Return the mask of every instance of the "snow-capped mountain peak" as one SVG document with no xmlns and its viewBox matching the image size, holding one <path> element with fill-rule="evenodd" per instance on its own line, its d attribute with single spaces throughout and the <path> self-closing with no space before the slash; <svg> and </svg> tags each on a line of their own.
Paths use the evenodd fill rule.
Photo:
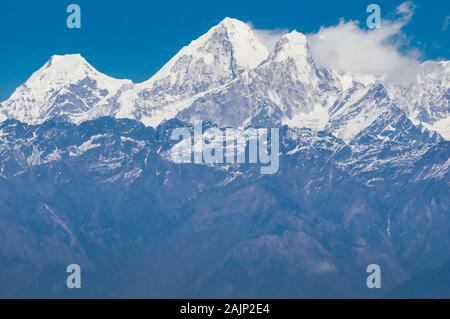
<svg viewBox="0 0 450 319">
<path fill-rule="evenodd" d="M 40 84 L 55 84 L 66 83 L 76 78 L 81 78 L 91 72 L 92 72 L 92 68 L 80 54 L 69 54 L 65 55 L 53 55 L 45 64 L 45 65 L 31 76 L 25 84 L 29 86 Z"/>
<path fill-rule="evenodd" d="M 113 79 L 99 72 L 79 54 L 55 55 L 18 88 L 8 100 L 0 104 L 0 122 L 6 118 L 14 118 L 29 123 L 39 123 L 55 116 L 61 116 L 77 123 L 102 116 L 136 119 L 150 126 L 156 126 L 165 120 L 173 118 L 210 120 L 218 124 L 243 126 L 252 125 L 271 125 L 286 124 L 292 127 L 306 127 L 315 130 L 328 130 L 348 142 L 394 105 L 399 107 L 415 125 L 421 125 L 450 139 L 450 61 L 431 61 L 423 63 L 407 87 L 391 84 L 386 78 L 373 74 L 358 75 L 318 68 L 309 49 L 308 40 L 305 35 L 295 30 L 283 35 L 270 53 L 249 25 L 234 18 L 225 18 L 201 36 L 184 47 L 153 76 L 145 82 L 134 84 L 130 81 Z"/>
<path fill-rule="evenodd" d="M 176 73 L 190 72 L 186 75 L 191 78 L 194 76 L 193 71 L 211 71 L 212 68 L 221 68 L 224 74 L 219 74 L 228 77 L 247 69 L 255 67 L 267 58 L 269 53 L 266 47 L 260 43 L 251 28 L 246 24 L 236 19 L 228 18 L 224 18 L 220 23 L 213 27 L 206 33 L 183 48 L 158 72 L 147 81 L 143 82 L 140 86 L 149 86 L 170 76 L 171 81 L 176 82 Z M 203 70 L 195 69 L 194 64 L 202 64 Z"/>
<path fill-rule="evenodd" d="M 51 117 L 56 116 L 66 117 L 76 123 L 85 120 L 86 112 L 102 101 L 113 95 L 122 85 L 132 83 L 128 80 L 120 80 L 109 77 L 99 72 L 92 66 L 79 54 L 69 54 L 67 55 L 54 55 L 22 85 L 16 89 L 9 99 L 1 104 L 0 111 L 9 117 L 15 118 L 30 123 L 40 123 Z"/>
<path fill-rule="evenodd" d="M 258 41 L 253 31 L 250 26 L 237 19 L 225 18 L 220 24 L 212 29 L 224 28 L 227 30 L 229 39 L 233 47 L 233 53 L 236 60 L 236 65 L 239 70 L 243 70 L 256 67 L 258 65 L 267 58 L 269 53 L 266 47 Z"/>
<path fill-rule="evenodd" d="M 253 31 L 247 24 L 235 19 L 226 18 L 217 25 L 211 28 L 208 32 L 181 49 L 163 68 L 147 81 L 137 85 L 134 89 L 124 92 L 118 99 L 119 108 L 116 116 L 138 119 L 149 125 L 155 126 L 164 120 L 174 117 L 177 113 L 189 105 L 193 99 L 209 91 L 223 86 L 235 79 L 244 71 L 257 66 L 268 57 L 268 50 L 257 38 Z"/>
<path fill-rule="evenodd" d="M 420 67 L 415 78 L 413 78 L 411 83 L 406 86 L 385 85 L 390 96 L 407 114 L 410 119 L 416 124 L 420 123 L 429 129 L 438 132 L 447 139 L 450 139 L 450 65 L 450 61 L 426 61 Z"/>
<path fill-rule="evenodd" d="M 308 51 L 307 40 L 306 36 L 303 34 L 295 30 L 282 36 L 278 43 L 276 45 L 274 51 L 271 55 L 271 58 L 278 61 L 281 61 L 291 57 L 295 58 L 299 60 L 306 59 L 309 53 Z"/>
<path fill-rule="evenodd" d="M 305 35 L 295 30 L 282 36 L 276 45 L 273 52 L 270 55 L 268 61 L 275 61 L 281 63 L 290 63 L 294 65 L 297 70 L 297 76 L 303 83 L 316 84 L 318 80 L 316 72 L 316 68 L 309 49 L 307 39 Z"/>
<path fill-rule="evenodd" d="M 211 121 L 223 125 L 245 127 L 249 125 L 261 126 L 285 124 L 291 126 L 324 129 L 328 119 L 328 114 L 327 106 L 333 103 L 336 99 L 337 88 L 333 78 L 326 72 L 318 70 L 313 61 L 308 46 L 306 36 L 296 31 L 284 35 L 279 41 L 270 56 L 258 66 L 243 73 L 234 81 L 221 89 L 212 92 L 196 100 L 179 115 L 183 120 L 200 119 Z"/>
<path fill-rule="evenodd" d="M 83 80 L 87 77 L 94 79 L 103 87 L 111 87 L 111 89 L 116 90 L 126 82 L 131 83 L 129 80 L 117 80 L 109 77 L 99 72 L 91 65 L 79 54 L 68 54 L 64 55 L 53 55 L 44 66 L 32 75 L 25 84 L 29 88 L 34 88 L 45 91 L 46 88 L 55 89 L 59 86 L 65 86 L 76 83 Z"/>
</svg>

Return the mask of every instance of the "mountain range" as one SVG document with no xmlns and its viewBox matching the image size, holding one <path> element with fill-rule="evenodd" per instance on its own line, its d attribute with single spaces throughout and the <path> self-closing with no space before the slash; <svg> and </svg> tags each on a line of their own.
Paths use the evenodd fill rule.
<svg viewBox="0 0 450 319">
<path fill-rule="evenodd" d="M 37 124 L 56 116 L 64 117 L 75 123 L 106 116 L 134 119 L 154 127 L 171 118 L 186 120 L 199 119 L 212 121 L 218 124 L 239 127 L 254 125 L 268 126 L 285 124 L 291 127 L 306 127 L 317 131 L 326 130 L 340 138 L 349 141 L 378 118 L 382 112 L 398 107 L 414 124 L 436 132 L 450 140 L 450 61 L 425 61 L 408 84 L 392 84 L 381 75 L 355 75 L 317 68 L 309 50 L 307 37 L 295 30 L 282 36 L 271 53 L 248 25 L 236 19 L 227 18 L 182 49 L 159 71 L 147 81 L 135 84 L 128 80 L 113 79 L 99 72 L 78 54 L 54 56 L 22 85 L 0 107 L 1 118 L 13 118 L 31 124 Z"/>
<path fill-rule="evenodd" d="M 273 49 L 266 47 L 249 25 L 228 17 L 182 49 L 150 79 L 139 84 L 102 75 L 79 54 L 54 56 L 0 105 L 0 296 L 7 297 L 301 297 L 447 297 L 450 234 L 450 61 L 425 61 L 408 83 L 395 84 L 381 74 L 359 75 L 316 67 L 308 45 L 308 37 L 296 31 L 282 35 Z M 245 133 L 248 129 L 276 127 L 280 130 L 279 172 L 262 176 L 258 167 L 250 164 L 216 165 L 174 163 L 169 154 L 178 142 L 170 139 L 173 129 L 192 126 L 199 119 L 205 127 L 232 128 Z M 83 289 L 72 291 L 65 288 L 65 265 L 77 263 L 83 268 Z M 369 290 L 366 285 L 366 266 L 375 263 L 382 267 L 383 289 Z"/>
</svg>

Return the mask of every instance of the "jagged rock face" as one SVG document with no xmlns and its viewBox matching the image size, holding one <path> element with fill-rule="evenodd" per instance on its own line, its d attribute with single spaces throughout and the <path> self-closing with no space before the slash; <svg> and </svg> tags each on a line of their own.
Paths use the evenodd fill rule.
<svg viewBox="0 0 450 319">
<path fill-rule="evenodd" d="M 391 85 L 386 86 L 392 98 L 408 115 L 416 124 L 420 123 L 429 129 L 439 132 L 442 136 L 448 140 L 450 139 L 450 61 L 435 62 L 429 61 L 422 64 L 416 77 L 412 83 L 406 86 L 395 87 Z"/>
<path fill-rule="evenodd" d="M 295 31 L 281 38 L 270 57 L 257 67 L 244 73 L 225 88 L 211 92 L 194 101 L 191 106 L 179 113 L 178 117 L 185 120 L 200 119 L 213 121 L 222 125 L 241 126 L 251 125 L 256 126 L 262 126 L 281 125 L 285 123 L 295 126 L 324 129 L 327 121 L 326 110 L 324 119 L 319 119 L 308 122 L 308 115 L 324 109 L 336 100 L 338 93 L 335 80 L 326 70 L 318 70 L 315 66 L 306 43 L 306 37 Z"/>
<path fill-rule="evenodd" d="M 416 77 L 412 83 L 403 87 L 399 87 L 387 86 L 392 96 L 399 104 L 402 108 L 407 110 L 410 114 L 414 115 L 414 119 L 426 123 L 431 124 L 438 120 L 448 117 L 450 112 L 450 64 L 448 61 L 444 62 L 430 62 L 423 63 Z"/>
<path fill-rule="evenodd" d="M 130 117 L 141 120 L 145 123 L 151 125 L 157 125 L 163 120 L 175 116 L 178 111 L 189 105 L 193 98 L 210 90 L 220 88 L 232 81 L 243 72 L 254 67 L 267 58 L 268 53 L 266 48 L 258 41 L 249 26 L 235 19 L 225 19 L 218 25 L 214 27 L 201 37 L 185 47 L 176 55 L 154 76 L 150 80 L 138 85 L 132 90 L 126 92 L 118 99 L 121 106 L 118 112 L 118 117 Z"/>
</svg>

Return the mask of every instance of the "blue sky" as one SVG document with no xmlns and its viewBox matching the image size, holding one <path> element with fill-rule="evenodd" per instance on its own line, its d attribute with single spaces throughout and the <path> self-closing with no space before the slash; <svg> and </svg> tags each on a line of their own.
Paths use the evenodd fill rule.
<svg viewBox="0 0 450 319">
<path fill-rule="evenodd" d="M 313 33 L 318 31 L 321 26 L 332 26 L 337 24 L 340 18 L 365 21 L 367 17 L 366 8 L 369 3 L 378 3 L 381 7 L 383 16 L 391 16 L 402 1 L 320 0 L 266 0 L 252 1 L 238 0 L 216 1 L 153 1 L 131 0 L 124 1 L 104 0 L 74 0 L 70 1 L 56 0 L 1 0 L 0 8 L 0 101 L 4 100 L 53 54 L 80 53 L 100 71 L 114 77 L 131 79 L 136 82 L 146 80 L 153 74 L 182 47 L 205 32 L 211 27 L 227 16 L 250 22 L 258 29 L 295 29 L 304 33 Z M 416 9 L 413 19 L 402 29 L 410 41 L 408 46 L 419 49 L 423 59 L 450 59 L 450 26 L 444 27 L 446 17 L 450 15 L 450 1 L 442 0 L 415 0 Z M 82 12 L 82 28 L 78 30 L 66 28 L 66 6 L 71 3 L 80 4 Z"/>
</svg>

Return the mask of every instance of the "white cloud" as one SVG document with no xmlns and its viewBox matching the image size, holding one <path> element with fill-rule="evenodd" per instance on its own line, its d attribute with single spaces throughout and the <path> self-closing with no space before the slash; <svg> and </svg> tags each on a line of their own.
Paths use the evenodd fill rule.
<svg viewBox="0 0 450 319">
<path fill-rule="evenodd" d="M 386 75 L 388 80 L 398 83 L 404 83 L 412 79 L 420 65 L 418 51 L 413 49 L 400 53 L 400 47 L 408 40 L 401 30 L 411 19 L 414 13 L 415 6 L 410 2 L 406 2 L 397 7 L 395 18 L 382 20 L 382 27 L 378 29 L 368 30 L 361 28 L 357 21 L 347 21 L 341 20 L 338 25 L 329 27 L 322 27 L 317 33 L 308 35 L 310 49 L 317 66 L 357 74 L 375 74 Z"/>
<path fill-rule="evenodd" d="M 247 23 L 252 29 L 255 35 L 261 43 L 265 46 L 266 46 L 270 53 L 273 49 L 274 49 L 276 44 L 284 34 L 288 33 L 290 31 L 287 29 L 276 29 L 272 30 L 260 29 L 256 29 L 252 23 L 251 22 L 247 22 Z"/>
<path fill-rule="evenodd" d="M 443 31 L 447 31 L 449 26 L 450 26 L 450 16 L 446 16 L 444 20 Z"/>
<path fill-rule="evenodd" d="M 416 8 L 416 6 L 410 1 L 408 1 L 401 4 L 396 8 L 396 12 L 399 14 L 404 15 L 403 18 L 404 21 L 409 22 L 409 21 L 412 17 Z"/>
</svg>

